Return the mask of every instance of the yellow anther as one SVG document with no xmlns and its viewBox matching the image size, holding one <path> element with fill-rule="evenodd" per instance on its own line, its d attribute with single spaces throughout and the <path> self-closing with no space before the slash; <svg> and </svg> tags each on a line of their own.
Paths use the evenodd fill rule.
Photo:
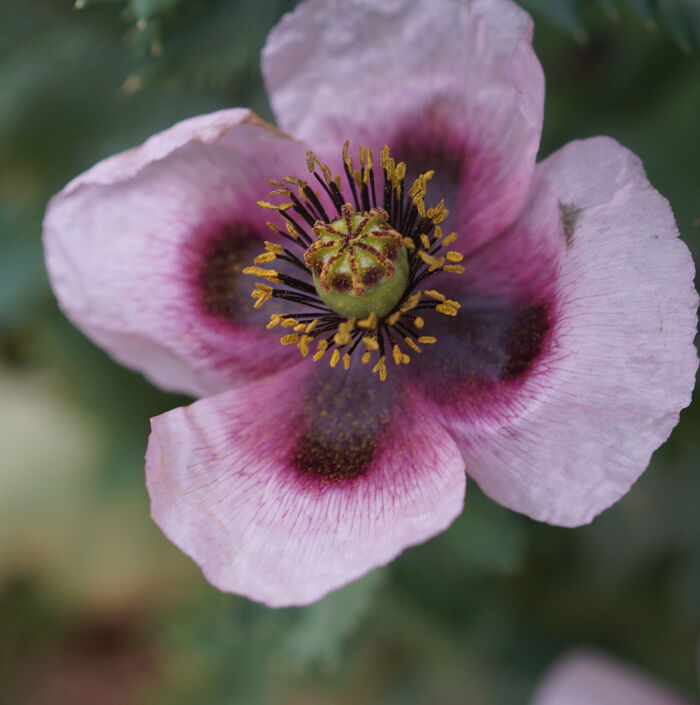
<svg viewBox="0 0 700 705">
<path fill-rule="evenodd" d="M 365 337 L 361 339 L 369 351 L 375 351 L 379 349 L 379 346 L 375 337 Z"/>
<path fill-rule="evenodd" d="M 259 255 L 254 259 L 254 264 L 258 265 L 261 264 L 265 264 L 274 261 L 276 258 L 276 254 L 273 252 L 266 252 Z"/>
<path fill-rule="evenodd" d="M 292 224 L 287 221 L 285 221 L 286 230 L 293 238 L 298 239 L 299 235 L 295 228 L 294 228 Z"/>
<path fill-rule="evenodd" d="M 290 195 L 291 191 L 286 187 L 281 187 L 270 191 L 271 196 L 272 195 Z"/>
<path fill-rule="evenodd" d="M 400 312 L 404 313 L 413 309 L 417 306 L 420 301 L 421 295 L 421 291 L 415 293 L 408 297 L 401 307 Z"/>
<path fill-rule="evenodd" d="M 375 313 L 371 312 L 367 318 L 359 320 L 356 324 L 358 328 L 367 329 L 375 329 L 377 325 L 377 317 Z"/>
<path fill-rule="evenodd" d="M 388 316 L 386 320 L 387 324 L 391 326 L 395 325 L 398 321 L 401 315 L 401 311 L 400 310 L 393 313 L 389 316 Z"/>
<path fill-rule="evenodd" d="M 280 281 L 277 271 L 268 269 L 264 269 L 256 266 L 250 266 L 243 269 L 243 274 L 249 275 L 258 276 L 262 278 L 275 283 L 279 283 Z"/>
<path fill-rule="evenodd" d="M 404 237 L 403 240 L 404 244 L 409 251 L 414 251 L 415 249 L 415 244 L 412 238 L 408 237 Z"/>
<path fill-rule="evenodd" d="M 392 178 L 391 177 L 393 187 L 399 196 L 401 195 L 402 185 L 403 180 L 406 175 L 406 164 L 403 162 L 399 162 L 394 168 Z"/>
<path fill-rule="evenodd" d="M 319 321 L 319 319 L 313 319 L 306 327 L 306 333 L 308 334 L 312 332 L 315 328 L 317 325 Z"/>
<path fill-rule="evenodd" d="M 279 341 L 284 345 L 290 345 L 298 342 L 299 338 L 298 334 L 293 333 L 282 337 Z"/>
<path fill-rule="evenodd" d="M 292 318 L 287 318 L 285 317 L 281 322 L 281 326 L 285 328 L 293 327 L 297 325 L 298 321 Z"/>
<path fill-rule="evenodd" d="M 433 224 L 437 224 L 443 222 L 447 218 L 449 214 L 449 209 L 443 208 L 440 213 L 434 216 L 432 220 Z"/>
<path fill-rule="evenodd" d="M 433 344 L 438 340 L 434 337 L 430 336 L 421 336 L 418 338 L 418 342 L 422 344 Z"/>
<path fill-rule="evenodd" d="M 254 306 L 254 308 L 260 308 L 265 302 L 271 298 L 273 289 L 267 285 L 260 283 L 256 283 L 255 287 L 251 293 L 252 298 L 256 299 Z"/>
<path fill-rule="evenodd" d="M 423 251 L 419 251 L 418 254 L 421 259 L 424 262 L 429 265 L 429 272 L 435 271 L 441 267 L 444 263 L 444 256 L 438 259 L 430 255 Z"/>
<path fill-rule="evenodd" d="M 307 327 L 305 323 L 298 323 L 294 328 L 294 332 L 300 333 L 304 333 L 306 331 L 306 327 Z"/>
<path fill-rule="evenodd" d="M 314 339 L 310 336 L 302 335 L 298 343 L 298 347 L 303 357 L 307 357 L 309 354 L 309 343 Z"/>
<path fill-rule="evenodd" d="M 312 151 L 308 151 L 307 154 L 307 167 L 310 173 L 313 173 L 315 169 L 315 165 L 316 159 Z"/>
<path fill-rule="evenodd" d="M 443 270 L 448 272 L 462 274 L 465 270 L 465 268 L 461 265 L 451 264 L 453 265 L 444 265 Z"/>
<path fill-rule="evenodd" d="M 284 211 L 294 206 L 292 202 L 285 203 L 277 205 L 261 200 L 257 201 L 257 205 L 267 210 Z"/>
<path fill-rule="evenodd" d="M 276 233 L 281 234 L 282 230 L 275 224 L 270 221 L 266 221 L 266 225 L 273 231 Z"/>
<path fill-rule="evenodd" d="M 408 346 L 414 350 L 415 352 L 420 353 L 421 351 L 420 347 L 409 337 L 405 337 L 404 340 Z"/>
<path fill-rule="evenodd" d="M 380 381 L 385 381 L 387 376 L 385 357 L 381 356 L 379 360 L 372 369 L 372 373 L 378 373 Z"/>
<path fill-rule="evenodd" d="M 351 342 L 351 333 L 354 329 L 355 325 L 355 317 L 342 322 L 338 326 L 338 330 L 334 337 L 335 344 L 340 346 L 347 345 Z"/>
<path fill-rule="evenodd" d="M 424 327 L 424 319 L 419 316 L 414 319 L 413 324 L 416 328 L 420 330 Z"/>
<path fill-rule="evenodd" d="M 442 199 L 437 205 L 428 211 L 428 216 L 432 221 L 436 225 L 442 222 L 446 219 L 450 212 L 445 208 L 444 199 Z"/>
<path fill-rule="evenodd" d="M 342 152 L 342 156 L 343 162 L 347 164 L 348 160 L 348 154 L 350 141 L 351 140 L 347 139 L 344 144 Z"/>
<path fill-rule="evenodd" d="M 437 305 L 435 310 L 445 315 L 452 316 L 456 316 L 458 312 L 458 307 L 451 306 L 446 303 L 442 303 Z"/>
<path fill-rule="evenodd" d="M 381 151 L 380 157 L 380 161 L 382 168 L 386 169 L 386 164 L 388 163 L 389 155 L 389 149 L 388 145 L 384 145 Z"/>
<path fill-rule="evenodd" d="M 371 357 L 371 353 L 370 351 L 366 351 L 363 355 L 361 359 L 362 363 L 366 364 L 370 361 Z"/>
<path fill-rule="evenodd" d="M 442 243 L 443 246 L 446 247 L 453 243 L 457 238 L 457 234 L 456 232 L 452 232 L 452 233 L 445 237 Z"/>
<path fill-rule="evenodd" d="M 283 181 L 287 183 L 292 184 L 296 186 L 301 190 L 309 184 L 307 182 L 297 177 L 292 175 L 287 176 L 283 177 Z"/>
<path fill-rule="evenodd" d="M 451 261 L 452 262 L 461 262 L 464 258 L 462 254 L 456 251 L 449 251 L 446 255 L 447 260 Z"/>
<path fill-rule="evenodd" d="M 345 353 L 343 356 L 343 364 L 345 371 L 349 370 L 350 365 L 351 357 L 349 353 Z"/>
<path fill-rule="evenodd" d="M 420 236 L 420 239 L 424 249 L 428 250 L 430 247 L 430 240 L 426 234 L 422 233 Z"/>
<path fill-rule="evenodd" d="M 280 255 L 284 253 L 284 248 L 282 244 L 271 242 L 266 240 L 264 243 L 266 251 L 274 253 Z"/>
<path fill-rule="evenodd" d="M 446 300 L 445 296 L 439 292 L 435 290 L 423 290 L 423 294 L 435 300 L 441 301 L 441 302 Z"/>
<path fill-rule="evenodd" d="M 334 369 L 337 365 L 340 359 L 340 353 L 338 349 L 334 349 L 330 359 L 330 367 Z"/>
<path fill-rule="evenodd" d="M 323 339 L 318 342 L 317 346 L 317 350 L 313 357 L 313 361 L 316 362 L 322 358 L 328 346 L 328 340 Z"/>
<path fill-rule="evenodd" d="M 363 182 L 368 183 L 370 178 L 370 174 L 373 169 L 373 162 L 372 153 L 371 149 L 367 149 L 366 156 L 366 163 L 363 162 L 364 166 Z"/>
<path fill-rule="evenodd" d="M 271 329 L 275 327 L 284 320 L 284 316 L 281 314 L 273 314 L 270 316 L 270 320 L 266 326 L 267 329 Z"/>
<path fill-rule="evenodd" d="M 393 359 L 396 365 L 401 365 L 403 355 L 398 345 L 399 344 L 394 344 L 392 350 Z"/>
</svg>

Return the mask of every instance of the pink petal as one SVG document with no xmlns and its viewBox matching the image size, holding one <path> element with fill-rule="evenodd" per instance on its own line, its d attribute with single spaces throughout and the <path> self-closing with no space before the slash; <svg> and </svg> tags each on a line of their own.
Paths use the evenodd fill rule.
<svg viewBox="0 0 700 705">
<path fill-rule="evenodd" d="M 443 531 L 462 509 L 465 485 L 462 460 L 451 438 L 433 418 L 419 397 L 388 382 L 381 385 L 375 379 L 348 381 L 348 372 L 303 363 L 282 373 L 154 418 L 146 460 L 147 481 L 154 519 L 170 539 L 201 566 L 207 579 L 220 590 L 238 593 L 273 606 L 305 604 L 387 562 L 407 547 Z"/>
<path fill-rule="evenodd" d="M 436 169 L 429 198 L 445 198 L 453 216 L 448 224 L 469 235 L 461 247 L 471 249 L 499 231 L 516 216 L 526 198 L 541 134 L 544 88 L 543 73 L 531 46 L 532 23 L 528 15 L 509 0 L 434 0 L 430 2 L 354 0 L 307 0 L 283 18 L 269 36 L 263 55 L 263 72 L 274 109 L 282 128 L 309 142 L 330 160 L 348 137 L 356 149 L 361 141 L 377 150 L 388 143 L 396 156 L 407 161 L 409 173 Z"/>
<path fill-rule="evenodd" d="M 264 181 L 271 167 L 296 174 L 305 168 L 305 148 L 245 110 L 228 110 L 188 120 L 154 136 L 140 147 L 104 160 L 73 181 L 49 203 L 44 223 L 44 242 L 49 276 L 60 305 L 70 319 L 121 363 L 139 370 L 161 387 L 200 395 L 226 389 L 298 361 L 298 354 L 278 345 L 264 326 L 265 313 L 253 309 L 250 294 L 254 281 L 236 273 L 262 251 L 263 239 L 274 235 L 265 227 L 265 214 L 255 200 L 267 197 L 269 187 Z"/>
<path fill-rule="evenodd" d="M 566 655 L 551 667 L 533 698 L 532 705 L 691 705 L 691 702 L 669 691 L 642 673 L 602 654 L 587 650 L 577 650 Z"/>
<path fill-rule="evenodd" d="M 484 425 L 481 432 L 459 439 L 468 473 L 498 502 L 540 520 L 567 526 L 582 525 L 623 496 L 648 464 L 652 452 L 666 440 L 690 398 L 698 359 L 692 343 L 695 332 L 697 296 L 693 287 L 694 268 L 686 245 L 680 240 L 668 202 L 651 187 L 637 158 L 610 138 L 598 138 L 569 144 L 540 165 L 538 176 L 548 180 L 556 190 L 566 216 L 561 233 L 568 247 L 558 269 L 550 349 L 516 399 L 519 412 Z"/>
<path fill-rule="evenodd" d="M 437 343 L 413 358 L 408 369 L 421 393 L 434 404 L 436 416 L 464 446 L 469 446 L 474 438 L 500 430 L 538 402 L 547 389 L 547 369 L 555 350 L 552 333 L 558 313 L 557 282 L 566 249 L 557 197 L 547 181 L 540 177 L 533 185 L 530 199 L 516 221 L 498 236 L 463 260 L 464 273 L 443 275 L 434 283 L 437 289 L 461 304 L 457 317 L 426 316 L 425 330 L 437 338 Z"/>
</svg>

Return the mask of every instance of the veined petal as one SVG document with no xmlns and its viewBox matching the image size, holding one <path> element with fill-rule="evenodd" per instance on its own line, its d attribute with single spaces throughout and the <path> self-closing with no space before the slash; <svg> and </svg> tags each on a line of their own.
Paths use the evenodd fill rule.
<svg viewBox="0 0 700 705">
<path fill-rule="evenodd" d="M 396 385 L 360 375 L 349 382 L 348 373 L 304 362 L 282 373 L 153 418 L 147 457 L 147 482 L 154 519 L 170 539 L 201 566 L 208 580 L 221 590 L 239 593 L 272 606 L 303 605 L 391 560 L 406 547 L 423 541 L 446 528 L 462 509 L 465 486 L 463 465 L 457 448 L 418 396 Z"/>
<path fill-rule="evenodd" d="M 538 401 L 546 391 L 546 373 L 557 351 L 553 343 L 558 313 L 557 282 L 566 247 L 557 196 L 545 178 L 537 178 L 528 202 L 516 221 L 500 234 L 463 260 L 464 272 L 457 277 L 449 273 L 435 280 L 435 288 L 460 303 L 460 309 L 455 317 L 433 316 L 425 326 L 437 339 L 428 352 L 414 357 L 407 371 L 421 392 L 435 406 L 434 413 L 460 443 L 468 444 L 483 433 L 497 432 Z"/>
<path fill-rule="evenodd" d="M 639 671 L 595 651 L 580 649 L 567 654 L 552 666 L 539 686 L 532 701 L 532 705 L 691 705 L 691 701 L 671 692 Z"/>
<path fill-rule="evenodd" d="M 556 299 L 548 353 L 532 377 L 532 384 L 519 391 L 520 412 L 469 437 L 458 437 L 468 474 L 497 502 L 540 520 L 566 526 L 582 525 L 623 496 L 648 464 L 652 452 L 667 439 L 682 410 L 689 402 L 698 361 L 692 342 L 695 335 L 697 296 L 693 286 L 694 267 L 687 247 L 680 240 L 669 204 L 649 183 L 637 158 L 610 138 L 596 138 L 567 145 L 538 166 L 539 174 L 555 188 L 562 210 L 562 232 L 567 248 L 556 277 Z"/>
<path fill-rule="evenodd" d="M 236 109 L 190 119 L 154 136 L 140 147 L 106 159 L 71 182 L 49 204 L 44 223 L 44 241 L 49 277 L 62 309 L 70 319 L 121 363 L 139 370 L 161 387 L 199 395 L 220 391 L 298 361 L 293 352 L 270 342 L 271 333 L 265 330 L 263 313 L 254 310 L 250 294 L 253 282 L 239 273 L 262 249 L 263 240 L 274 235 L 265 227 L 265 215 L 255 201 L 266 196 L 270 163 L 290 172 L 305 169 L 305 147 L 262 121 L 248 110 Z"/>
<path fill-rule="evenodd" d="M 543 72 L 531 46 L 532 22 L 528 15 L 509 0 L 434 0 L 430 2 L 355 0 L 307 0 L 283 18 L 269 36 L 263 55 L 263 71 L 273 106 L 281 126 L 332 160 L 339 146 L 347 137 L 377 149 L 388 143 L 394 156 L 407 162 L 409 174 L 435 170 L 432 193 L 445 198 L 452 213 L 445 226 L 465 234 L 459 246 L 466 251 L 481 244 L 513 220 L 525 201 L 532 175 L 541 132 L 544 90 Z"/>
</svg>

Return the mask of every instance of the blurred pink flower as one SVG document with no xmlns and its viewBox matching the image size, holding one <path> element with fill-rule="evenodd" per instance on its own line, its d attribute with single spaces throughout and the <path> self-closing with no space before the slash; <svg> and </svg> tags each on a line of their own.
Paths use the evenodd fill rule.
<svg viewBox="0 0 700 705">
<path fill-rule="evenodd" d="M 241 108 L 190 119 L 154 136 L 139 148 L 108 158 L 72 181 L 49 204 L 44 226 L 46 260 L 52 285 L 65 314 L 118 361 L 140 371 L 161 387 L 207 398 L 154 418 L 145 464 L 153 517 L 168 537 L 197 562 L 214 586 L 274 605 L 307 604 L 445 529 L 463 509 L 466 471 L 493 500 L 539 520 L 570 527 L 584 524 L 627 492 L 690 400 L 697 360 L 692 344 L 696 319 L 692 260 L 678 235 L 670 207 L 649 183 L 637 158 L 609 137 L 573 142 L 535 166 L 542 125 L 544 79 L 531 45 L 532 20 L 510 0 L 383 0 L 305 0 L 272 30 L 263 53 L 263 72 L 281 131 Z M 390 226 L 408 238 L 409 285 L 390 313 L 361 327 L 322 305 L 301 255 L 315 223 L 341 199 L 364 211 L 375 205 L 387 209 Z M 366 149 L 354 167 L 340 157 L 346 139 L 373 150 L 371 169 Z M 263 278 L 250 300 L 251 279 L 241 273 L 264 248 L 268 251 L 256 260 Z M 452 212 L 423 211 L 425 189 Z M 264 178 L 292 176 L 271 198 Z M 277 197 L 293 205 L 259 208 L 255 201 Z M 431 293 L 421 293 L 422 274 L 432 269 Z M 350 179 L 341 183 L 325 177 L 347 167 Z M 441 250 L 452 230 L 459 234 L 452 251 Z M 378 156 L 385 144 L 402 164 Z M 317 156 L 307 165 L 307 143 Z"/>
<path fill-rule="evenodd" d="M 694 705 L 690 700 L 672 692 L 666 687 L 656 682 L 643 673 L 604 654 L 595 651 L 580 649 L 566 654 L 552 665 L 537 689 L 531 705 Z"/>
</svg>

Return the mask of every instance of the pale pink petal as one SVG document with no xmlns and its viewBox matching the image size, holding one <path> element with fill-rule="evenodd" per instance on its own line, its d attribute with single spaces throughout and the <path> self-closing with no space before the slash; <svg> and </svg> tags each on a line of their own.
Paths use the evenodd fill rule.
<svg viewBox="0 0 700 705">
<path fill-rule="evenodd" d="M 533 170 L 541 132 L 544 89 L 543 73 L 531 46 L 532 23 L 528 15 L 509 0 L 432 0 L 426 3 L 409 0 L 307 0 L 283 18 L 269 36 L 263 55 L 263 71 L 273 107 L 282 128 L 305 140 L 330 159 L 350 137 L 356 149 L 360 141 L 377 150 L 387 143 L 398 158 L 407 160 L 409 174 L 435 169 L 430 196 L 435 202 L 444 197 L 452 213 L 450 223 L 467 236 L 461 246 L 469 250 L 499 231 L 517 215 L 526 197 Z"/>
<path fill-rule="evenodd" d="M 472 438 L 498 431 L 537 402 L 546 384 L 548 364 L 555 350 L 552 334 L 558 313 L 557 283 L 566 249 L 557 197 L 547 181 L 540 177 L 533 185 L 529 201 L 517 220 L 500 234 L 463 260 L 465 270 L 461 275 L 446 274 L 434 282 L 437 289 L 461 304 L 457 317 L 425 314 L 425 331 L 437 338 L 437 342 L 412 359 L 409 371 L 419 391 L 434 404 L 436 416 L 462 444 L 469 444 Z"/>
<path fill-rule="evenodd" d="M 500 406 L 479 432 L 468 435 L 454 431 L 464 455 L 466 469 L 486 493 L 500 503 L 542 521 L 568 526 L 582 525 L 623 496 L 647 466 L 652 452 L 666 440 L 691 396 L 698 359 L 692 343 L 695 333 L 697 297 L 693 285 L 694 268 L 687 247 L 679 239 L 670 206 L 647 181 L 639 159 L 611 139 L 598 138 L 570 144 L 540 164 L 538 178 L 547 179 L 557 193 L 564 217 L 560 233 L 568 248 L 558 264 L 547 351 L 519 390 L 507 415 L 500 416 Z M 504 246 L 502 258 L 511 256 Z"/>
<path fill-rule="evenodd" d="M 263 122 L 248 110 L 230 110 L 185 121 L 149 139 L 143 146 L 103 161 L 73 181 L 50 202 L 43 225 L 47 267 L 53 288 L 65 315 L 120 362 L 141 371 L 155 383 L 167 389 L 199 395 L 226 389 L 297 361 L 299 355 L 279 345 L 264 327 L 264 312 L 253 310 L 250 294 L 254 282 L 239 271 L 262 251 L 264 238 L 273 238 L 256 200 L 267 196 L 271 165 L 297 173 L 305 168 L 305 147 Z"/>
<path fill-rule="evenodd" d="M 389 381 L 380 386 L 375 377 L 348 378 L 348 372 L 303 363 L 279 374 L 154 418 L 147 454 L 147 480 L 153 516 L 168 538 L 198 563 L 209 581 L 221 590 L 239 593 L 272 606 L 305 604 L 387 562 L 409 545 L 418 544 L 446 528 L 462 510 L 466 480 L 458 450 L 418 396 Z"/>
<path fill-rule="evenodd" d="M 570 652 L 552 665 L 539 686 L 532 701 L 532 705 L 692 705 L 690 700 L 677 695 L 648 676 L 637 670 L 600 653 L 584 649 Z"/>
</svg>

